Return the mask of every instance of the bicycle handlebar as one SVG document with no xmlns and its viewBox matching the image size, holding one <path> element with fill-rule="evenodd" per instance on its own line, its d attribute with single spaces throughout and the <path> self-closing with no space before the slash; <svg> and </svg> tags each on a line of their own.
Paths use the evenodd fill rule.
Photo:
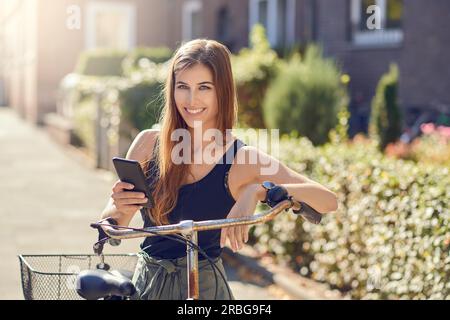
<svg viewBox="0 0 450 320">
<path fill-rule="evenodd" d="M 261 213 L 255 215 L 238 218 L 234 218 L 200 221 L 196 222 L 191 220 L 185 220 L 175 224 L 144 228 L 138 231 L 134 230 L 120 230 L 120 226 L 113 227 L 110 224 L 96 223 L 91 224 L 92 227 L 101 228 L 111 239 L 127 239 L 172 234 L 177 233 L 188 234 L 193 231 L 201 231 L 219 229 L 226 227 L 231 227 L 241 225 L 252 225 L 272 220 L 277 215 L 282 211 L 294 208 L 293 212 L 300 215 L 310 222 L 316 224 L 320 223 L 322 215 L 314 209 L 302 202 L 298 202 L 291 197 L 280 202 L 270 209 Z"/>
</svg>

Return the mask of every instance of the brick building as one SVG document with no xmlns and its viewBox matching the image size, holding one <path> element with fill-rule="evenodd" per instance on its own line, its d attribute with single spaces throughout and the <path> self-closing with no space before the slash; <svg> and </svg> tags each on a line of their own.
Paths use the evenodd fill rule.
<svg viewBox="0 0 450 320">
<path fill-rule="evenodd" d="M 202 37 L 216 39 L 225 43 L 233 53 L 248 45 L 248 35 L 252 25 L 258 22 L 265 26 L 270 43 L 275 48 L 318 41 L 323 47 L 326 55 L 335 58 L 350 77 L 351 106 L 353 131 L 365 131 L 371 101 L 380 76 L 387 71 L 390 63 L 398 63 L 400 70 L 400 104 L 406 111 L 416 109 L 450 111 L 450 71 L 446 57 L 450 56 L 450 2 L 446 0 L 422 1 L 416 0 L 162 0 L 5 0 L 0 2 L 0 103 L 6 103 L 17 109 L 21 116 L 39 124 L 46 113 L 55 111 L 58 86 L 64 75 L 73 71 L 79 53 L 86 49 L 100 47 L 127 49 L 137 46 L 167 46 L 174 49 L 184 40 Z M 371 5 L 376 5 L 380 29 L 370 29 L 367 23 L 374 14 L 366 9 Z M 79 28 L 68 27 L 68 20 L 78 14 L 80 18 Z"/>
</svg>

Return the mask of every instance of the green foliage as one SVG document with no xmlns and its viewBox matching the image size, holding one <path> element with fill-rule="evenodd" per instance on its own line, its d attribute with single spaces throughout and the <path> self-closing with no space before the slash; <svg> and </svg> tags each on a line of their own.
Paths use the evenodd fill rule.
<svg viewBox="0 0 450 320">
<path fill-rule="evenodd" d="M 74 110 L 72 122 L 74 127 L 74 133 L 81 143 L 81 147 L 85 148 L 91 156 L 94 156 L 95 144 L 95 124 L 94 122 L 96 114 L 96 107 L 95 102 L 91 99 L 86 98 L 79 102 Z"/>
<path fill-rule="evenodd" d="M 394 142 L 400 137 L 402 128 L 401 122 L 402 120 L 397 98 L 398 93 L 398 67 L 394 64 L 392 64 L 388 73 L 384 74 L 381 78 L 376 89 L 376 94 L 372 102 L 372 107 L 369 125 L 369 132 L 372 138 L 378 141 L 380 150 L 384 150 L 389 143 Z"/>
<path fill-rule="evenodd" d="M 298 54 L 303 55 L 306 49 L 306 44 L 295 43 L 291 45 L 287 45 L 279 46 L 273 48 L 274 50 L 277 54 L 280 59 L 284 59 L 287 60 L 291 59 L 293 55 L 297 55 Z"/>
<path fill-rule="evenodd" d="M 313 225 L 291 214 L 280 215 L 270 224 L 256 226 L 252 232 L 258 249 L 275 253 L 280 261 L 288 262 L 302 274 L 330 284 L 357 299 L 450 299 L 450 209 L 450 176 L 448 167 L 418 165 L 413 162 L 386 158 L 377 149 L 376 142 L 336 145 L 330 144 L 316 149 L 306 138 L 297 139 L 285 136 L 281 139 L 279 158 L 291 168 L 326 186 L 338 195 L 339 207 L 337 211 L 325 215 L 320 225 Z"/>
<path fill-rule="evenodd" d="M 348 96 L 345 88 L 341 82 L 341 74 L 333 60 L 323 58 L 321 50 L 315 46 L 309 46 L 306 51 L 305 57 L 302 61 L 298 54 L 292 56 L 288 63 L 284 64 L 275 80 L 270 85 L 263 105 L 264 119 L 269 128 L 279 128 L 281 133 L 288 133 L 293 130 L 308 138 L 316 145 L 323 144 L 328 141 L 330 130 L 338 125 L 338 114 L 341 110 L 344 115 L 347 109 Z"/>
<path fill-rule="evenodd" d="M 164 104 L 162 84 L 157 82 L 143 82 L 127 88 L 120 93 L 120 99 L 123 115 L 129 120 L 133 127 L 141 131 L 145 129 L 150 128 L 159 120 L 160 113 Z"/>
<path fill-rule="evenodd" d="M 134 72 L 139 71 L 148 67 L 152 63 L 158 64 L 167 62 L 171 57 L 173 53 L 170 48 L 164 47 L 138 47 L 131 51 L 127 56 L 123 62 L 124 75 L 129 76 Z"/>
<path fill-rule="evenodd" d="M 78 60 L 75 72 L 82 75 L 91 76 L 123 76 L 122 64 L 127 54 L 126 52 L 122 51 L 107 49 L 96 49 L 83 52 L 80 56 Z"/>
<path fill-rule="evenodd" d="M 159 63 L 150 62 L 141 68 L 134 70 L 128 77 L 109 77 L 77 76 L 76 85 L 72 88 L 76 93 L 77 100 L 74 105 L 74 120 L 76 128 L 75 134 L 90 151 L 94 153 L 95 147 L 93 137 L 95 137 L 95 126 L 97 107 L 102 108 L 103 112 L 104 123 L 110 123 L 115 126 L 120 122 L 125 129 L 119 133 L 123 136 L 132 139 L 130 130 L 135 129 L 139 131 L 152 127 L 158 120 L 164 103 L 163 86 L 167 72 L 167 63 Z M 109 129 L 110 136 L 108 138 L 111 145 L 119 138 Z"/>
<path fill-rule="evenodd" d="M 262 103 L 268 85 L 271 80 L 277 73 L 279 62 L 276 52 L 271 49 L 265 34 L 265 30 L 262 25 L 256 24 L 252 30 L 250 36 L 251 48 L 243 48 L 238 55 L 232 57 L 233 72 L 236 84 L 239 103 L 239 109 L 238 118 L 239 122 L 242 127 L 265 128 L 262 112 Z"/>
<path fill-rule="evenodd" d="M 337 126 L 333 129 L 331 130 L 329 134 L 329 138 L 330 142 L 336 144 L 346 142 L 348 141 L 348 133 L 349 125 L 350 113 L 347 108 L 343 108 L 337 113 L 338 122 Z"/>
</svg>

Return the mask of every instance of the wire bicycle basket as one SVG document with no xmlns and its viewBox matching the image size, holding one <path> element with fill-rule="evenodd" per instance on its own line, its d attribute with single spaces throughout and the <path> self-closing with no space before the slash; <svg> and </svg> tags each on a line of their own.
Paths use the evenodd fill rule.
<svg viewBox="0 0 450 320">
<path fill-rule="evenodd" d="M 49 254 L 47 255 L 19 255 L 21 275 L 21 280 L 24 297 L 27 300 L 83 300 L 78 294 L 75 286 L 78 273 L 83 270 L 96 269 L 97 264 L 101 263 L 100 257 L 94 254 L 69 254 L 65 255 L 57 254 Z M 136 254 L 104 254 L 104 260 L 113 270 L 118 270 L 132 277 L 135 269 L 138 257 Z"/>
</svg>

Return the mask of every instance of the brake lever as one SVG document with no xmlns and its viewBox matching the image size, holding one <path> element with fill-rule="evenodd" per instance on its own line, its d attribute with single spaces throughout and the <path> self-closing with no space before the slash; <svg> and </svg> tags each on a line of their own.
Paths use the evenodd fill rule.
<svg viewBox="0 0 450 320">
<path fill-rule="evenodd" d="M 117 221 L 112 218 L 106 218 L 96 223 L 92 223 L 90 226 L 98 231 L 99 235 L 98 236 L 98 240 L 93 246 L 93 250 L 96 255 L 100 256 L 102 253 L 105 242 L 108 242 L 111 246 L 116 246 L 120 245 L 121 241 L 120 239 L 113 239 L 108 236 L 103 230 L 99 224 L 103 222 L 107 222 L 112 225 L 118 225 Z"/>
</svg>

